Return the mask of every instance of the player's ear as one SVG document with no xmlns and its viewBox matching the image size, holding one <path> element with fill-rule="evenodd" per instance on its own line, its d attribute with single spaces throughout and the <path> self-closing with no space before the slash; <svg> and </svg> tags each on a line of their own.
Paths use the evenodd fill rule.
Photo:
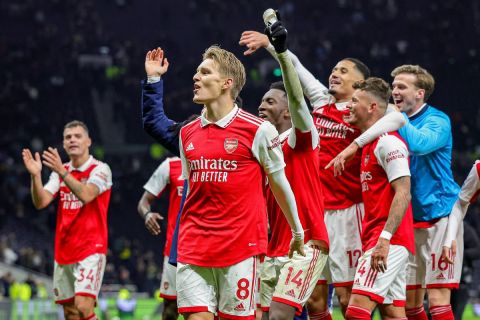
<svg viewBox="0 0 480 320">
<path fill-rule="evenodd" d="M 92 143 L 91 139 L 92 138 L 88 137 L 87 142 L 87 146 L 90 147 Z"/>
<path fill-rule="evenodd" d="M 223 86 L 222 84 L 222 89 L 226 89 L 234 87 L 233 86 L 233 79 L 231 78 L 226 78 L 224 81 Z"/>
<path fill-rule="evenodd" d="M 423 89 L 418 89 L 416 93 L 416 97 L 417 99 L 421 99 L 424 100 L 425 94 L 425 90 Z"/>
</svg>

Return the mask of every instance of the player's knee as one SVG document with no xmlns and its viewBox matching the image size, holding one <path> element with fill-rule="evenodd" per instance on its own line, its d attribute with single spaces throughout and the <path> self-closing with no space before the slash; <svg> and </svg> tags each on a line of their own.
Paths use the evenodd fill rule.
<svg viewBox="0 0 480 320">
<path fill-rule="evenodd" d="M 450 289 L 446 288 L 440 288 L 438 289 L 429 289 L 428 292 L 428 297 L 429 305 L 430 307 L 435 306 L 447 305 L 450 304 L 450 299 L 451 293 Z"/>
<path fill-rule="evenodd" d="M 349 293 L 345 293 L 339 296 L 338 297 L 339 303 L 342 309 L 343 310 L 347 310 L 349 303 L 350 298 L 350 294 Z"/>
<path fill-rule="evenodd" d="M 76 299 L 75 303 L 75 307 L 78 311 L 79 312 L 81 317 L 84 318 L 88 317 L 94 313 L 94 304 L 93 304 L 89 301 L 82 300 L 78 301 Z"/>
<path fill-rule="evenodd" d="M 78 311 L 73 304 L 71 305 L 64 305 L 63 308 L 64 312 L 64 316 L 66 320 L 79 320 L 81 319 L 80 315 Z"/>
<path fill-rule="evenodd" d="M 270 309 L 268 314 L 269 316 L 269 320 L 292 320 L 295 315 L 295 308 L 291 307 L 291 306 L 276 302 L 272 302 L 270 306 Z"/>
<path fill-rule="evenodd" d="M 324 312 L 328 307 L 327 301 L 328 297 L 328 286 L 323 286 L 327 289 L 323 290 L 322 286 L 317 286 L 310 297 L 309 298 L 307 302 L 307 308 L 309 312 L 309 314 L 314 313 Z"/>
<path fill-rule="evenodd" d="M 162 319 L 165 320 L 176 320 L 178 317 L 177 306 L 176 301 L 164 300 L 164 309 Z"/>
</svg>

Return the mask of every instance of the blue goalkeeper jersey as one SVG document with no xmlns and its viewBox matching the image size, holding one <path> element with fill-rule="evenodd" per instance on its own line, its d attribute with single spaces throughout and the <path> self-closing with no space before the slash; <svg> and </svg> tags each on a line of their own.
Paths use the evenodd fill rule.
<svg viewBox="0 0 480 320">
<path fill-rule="evenodd" d="M 449 215 L 457 198 L 460 188 L 454 181 L 451 166 L 453 140 L 452 136 L 450 119 L 445 113 L 429 105 L 425 105 L 419 113 L 407 119 L 407 124 L 399 130 L 400 135 L 407 142 L 410 153 L 411 187 L 413 212 L 415 221 L 429 221 Z"/>
</svg>

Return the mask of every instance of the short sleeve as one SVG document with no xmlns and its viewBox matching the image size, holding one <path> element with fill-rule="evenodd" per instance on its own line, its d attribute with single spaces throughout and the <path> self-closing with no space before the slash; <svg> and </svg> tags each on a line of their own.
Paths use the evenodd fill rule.
<svg viewBox="0 0 480 320">
<path fill-rule="evenodd" d="M 87 179 L 87 184 L 91 183 L 92 184 L 96 185 L 99 189 L 99 194 L 100 194 L 106 191 L 111 188 L 112 184 L 112 175 L 110 167 L 105 163 L 101 163 L 95 167 L 90 174 L 88 181 Z"/>
<path fill-rule="evenodd" d="M 385 135 L 380 138 L 374 151 L 376 157 L 378 162 L 386 172 L 389 182 L 391 182 L 398 178 L 405 176 L 410 176 L 408 157 L 408 150 L 404 142 L 394 135 Z"/>
<path fill-rule="evenodd" d="M 473 202 L 478 194 L 480 190 L 480 182 L 479 175 L 480 161 L 477 160 L 470 171 L 462 186 L 459 196 L 460 199 L 466 202 Z"/>
<path fill-rule="evenodd" d="M 160 164 L 148 181 L 144 186 L 144 189 L 153 195 L 158 196 L 163 192 L 166 187 L 170 182 L 170 157 Z"/>
<path fill-rule="evenodd" d="M 48 182 L 44 185 L 44 189 L 53 195 L 56 195 L 60 188 L 60 180 L 59 176 L 56 172 L 52 172 L 49 177 L 49 178 Z"/>
<path fill-rule="evenodd" d="M 273 125 L 269 122 L 263 122 L 259 127 L 256 133 L 252 147 L 252 151 L 255 157 L 264 169 L 265 173 L 270 174 L 283 169 L 285 166 L 282 149 L 281 148 L 281 142 L 277 131 Z"/>
</svg>

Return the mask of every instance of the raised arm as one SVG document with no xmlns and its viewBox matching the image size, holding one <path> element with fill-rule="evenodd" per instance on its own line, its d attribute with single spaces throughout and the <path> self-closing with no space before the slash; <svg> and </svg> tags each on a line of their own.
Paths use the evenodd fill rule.
<svg viewBox="0 0 480 320">
<path fill-rule="evenodd" d="M 28 149 L 22 149 L 22 156 L 26 170 L 30 173 L 31 177 L 31 193 L 32 201 L 36 209 L 42 209 L 49 205 L 53 200 L 53 194 L 45 190 L 42 182 L 41 175 L 42 164 L 39 153 L 35 153 L 35 157 L 33 157 L 31 151 Z"/>
<path fill-rule="evenodd" d="M 287 53 L 287 31 L 279 20 L 269 28 L 266 29 L 267 35 L 274 46 L 277 53 L 277 57 L 282 71 L 282 75 L 288 99 L 288 105 L 292 120 L 293 126 L 303 132 L 308 132 L 314 128 L 314 122 L 307 105 L 304 99 L 302 89 L 299 78 L 296 72 L 291 59 Z"/>
<path fill-rule="evenodd" d="M 175 126 L 178 125 L 174 120 L 169 119 L 165 113 L 163 103 L 163 81 L 160 77 L 167 72 L 169 64 L 167 58 L 164 58 L 164 53 L 161 47 L 147 52 L 145 60 L 145 68 L 147 76 L 147 81 L 142 81 L 142 118 L 144 130 L 171 152 L 176 155 L 179 155 L 178 136 L 178 130 L 175 130 Z"/>
<path fill-rule="evenodd" d="M 289 50 L 285 51 L 290 58 L 298 75 L 303 91 L 312 106 L 319 107 L 324 105 L 330 102 L 332 98 L 328 92 L 328 88 L 324 86 L 321 82 L 314 77 L 312 73 L 305 68 L 296 55 Z M 254 31 L 244 31 L 239 42 L 240 45 L 245 45 L 247 48 L 243 55 L 248 55 L 252 54 L 257 50 L 264 47 L 274 58 L 278 60 L 274 47 L 271 45 L 267 36 L 261 33 Z"/>
</svg>

